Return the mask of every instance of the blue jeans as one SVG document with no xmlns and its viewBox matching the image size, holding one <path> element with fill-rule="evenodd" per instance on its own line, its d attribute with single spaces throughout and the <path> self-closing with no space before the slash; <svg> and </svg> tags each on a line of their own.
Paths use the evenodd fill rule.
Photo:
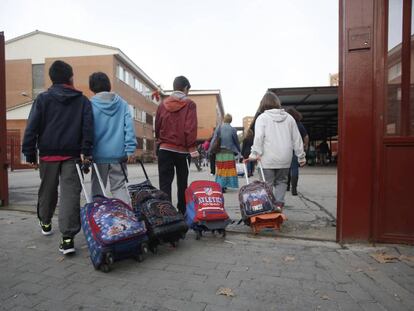
<svg viewBox="0 0 414 311">
<path fill-rule="evenodd" d="M 296 155 L 293 155 L 291 165 L 291 176 L 298 176 L 299 174 L 299 164 L 298 159 Z"/>
</svg>

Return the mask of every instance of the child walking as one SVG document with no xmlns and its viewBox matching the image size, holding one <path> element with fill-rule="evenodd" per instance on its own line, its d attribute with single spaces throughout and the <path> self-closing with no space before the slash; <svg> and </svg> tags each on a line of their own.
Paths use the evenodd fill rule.
<svg viewBox="0 0 414 311">
<path fill-rule="evenodd" d="M 93 130 L 93 119 L 91 105 L 88 99 L 81 92 L 73 87 L 73 71 L 71 65 L 57 59 L 51 66 L 49 70 L 49 76 L 53 84 L 48 90 L 38 95 L 32 106 L 25 131 L 22 150 L 28 163 L 37 166 L 37 153 L 40 159 L 39 167 L 41 183 L 38 193 L 37 211 L 42 234 L 47 235 L 52 234 L 52 219 L 58 200 L 58 187 L 60 183 L 60 203 L 58 219 L 59 227 L 62 237 L 59 249 L 65 255 L 75 252 L 74 243 L 74 237 L 80 230 L 80 195 L 81 187 L 74 162 L 80 159 L 85 162 L 92 152 Z"/>
<path fill-rule="evenodd" d="M 128 104 L 118 95 L 112 92 L 109 78 L 104 72 L 96 72 L 91 75 L 89 79 L 89 89 L 96 94 L 91 98 L 94 120 L 94 144 L 93 159 L 97 166 L 105 187 L 109 178 L 111 192 L 114 197 L 120 199 L 129 204 L 130 204 L 130 198 L 125 186 L 125 178 L 123 174 L 120 161 L 126 158 L 129 163 L 133 163 L 135 150 L 137 145 L 133 123 Z M 103 195 L 94 169 L 92 172 L 92 195 Z M 124 166 L 125 171 L 126 173 L 126 166 Z"/>
</svg>

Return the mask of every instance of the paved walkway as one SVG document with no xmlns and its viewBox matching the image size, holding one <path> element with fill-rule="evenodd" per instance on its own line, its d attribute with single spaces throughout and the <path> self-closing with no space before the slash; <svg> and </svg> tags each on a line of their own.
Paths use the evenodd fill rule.
<svg viewBox="0 0 414 311">
<path fill-rule="evenodd" d="M 262 234 L 301 238 L 335 241 L 336 233 L 336 167 L 306 167 L 301 170 L 299 185 L 299 196 L 291 196 L 290 192 L 287 192 L 285 213 L 289 219 L 284 224 L 280 232 L 266 232 Z M 11 209 L 35 212 L 34 208 L 39 182 L 38 172 L 31 170 L 21 170 L 10 173 L 9 177 Z M 241 217 L 239 206 L 237 189 L 230 189 L 225 195 L 225 204 L 231 218 L 237 222 Z M 213 180 L 214 176 L 210 176 L 208 168 L 204 168 L 202 172 L 198 172 L 192 164 L 189 181 L 198 180 Z M 130 183 L 135 183 L 143 180 L 143 173 L 138 165 L 129 166 Z M 156 164 L 146 164 L 149 177 L 155 186 L 158 186 L 158 173 Z M 242 224 L 233 224 L 228 227 L 229 231 L 244 233 L 250 233 L 250 228 Z M 245 178 L 239 178 L 240 187 L 246 183 Z M 175 183 L 174 181 L 173 199 L 175 202 Z M 255 172 L 254 178 L 259 178 L 259 173 Z"/>
<path fill-rule="evenodd" d="M 78 252 L 73 257 L 64 257 L 57 251 L 59 239 L 56 218 L 53 223 L 54 235 L 47 237 L 42 236 L 36 220 L 34 207 L 38 183 L 37 173 L 32 171 L 18 171 L 10 174 L 11 210 L 0 209 L 0 310 L 223 310 L 414 310 L 414 248 L 406 246 L 387 246 L 375 247 L 355 245 L 341 246 L 335 243 L 299 240 L 279 236 L 301 236 L 307 238 L 334 239 L 336 207 L 336 171 L 331 168 L 307 168 L 302 170 L 298 197 L 287 196 L 287 206 L 285 211 L 289 219 L 279 233 L 256 236 L 237 232 L 249 233 L 249 228 L 242 225 L 231 225 L 226 239 L 209 235 L 196 242 L 194 232 L 189 232 L 177 249 L 164 244 L 157 255 L 149 254 L 144 262 L 138 263 L 132 260 L 125 260 L 114 265 L 114 270 L 107 274 L 94 270 L 90 262 L 83 234 L 78 234 L 75 244 Z M 236 190 L 225 194 L 226 206 L 233 219 L 240 218 Z M 191 180 L 210 178 L 209 173 L 192 171 Z M 148 165 L 148 172 L 154 184 L 158 184 L 155 165 Z M 132 166 L 130 172 L 132 182 L 140 180 L 142 174 Z"/>
<path fill-rule="evenodd" d="M 21 212 L 2 210 L 0 216 L 0 310 L 214 310 L 402 310 L 414 310 L 414 249 L 409 247 L 387 247 L 375 248 L 355 245 L 343 248 L 334 243 L 295 240 L 286 238 L 254 237 L 242 234 L 230 234 L 225 238 L 206 236 L 197 242 L 193 233 L 189 233 L 176 249 L 166 245 L 160 247 L 158 255 L 149 254 L 142 264 L 129 259 L 115 264 L 113 270 L 107 274 L 93 270 L 82 233 L 77 236 L 76 242 L 77 254 L 71 257 L 64 257 L 57 251 L 59 234 L 45 237 L 40 234 L 35 215 Z M 378 263 L 370 254 L 385 252 L 379 258 L 388 258 L 392 263 Z"/>
</svg>

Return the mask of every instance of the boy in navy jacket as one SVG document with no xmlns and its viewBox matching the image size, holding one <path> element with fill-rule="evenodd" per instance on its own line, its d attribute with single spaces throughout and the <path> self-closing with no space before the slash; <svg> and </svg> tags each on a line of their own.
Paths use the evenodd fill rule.
<svg viewBox="0 0 414 311">
<path fill-rule="evenodd" d="M 50 235 L 52 231 L 52 219 L 58 199 L 58 186 L 60 182 L 60 203 L 58 220 L 62 238 L 59 249 L 65 255 L 75 252 L 74 243 L 74 237 L 80 230 L 80 195 L 81 187 L 74 162 L 80 158 L 83 161 L 92 154 L 93 132 L 93 116 L 90 102 L 81 92 L 73 87 L 73 71 L 70 65 L 62 61 L 56 60 L 49 69 L 49 75 L 53 85 L 46 91 L 38 95 L 32 106 L 24 136 L 22 149 L 28 163 L 37 165 L 37 151 L 40 159 L 39 167 L 41 182 L 38 194 L 37 210 L 41 228 L 43 235 Z"/>
</svg>

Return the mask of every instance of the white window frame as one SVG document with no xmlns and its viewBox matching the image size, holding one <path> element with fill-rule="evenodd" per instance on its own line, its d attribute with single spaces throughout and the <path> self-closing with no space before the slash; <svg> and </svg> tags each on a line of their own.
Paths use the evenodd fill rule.
<svg viewBox="0 0 414 311">
<path fill-rule="evenodd" d="M 117 67 L 117 78 L 121 80 L 122 81 L 124 80 L 125 70 L 122 66 L 118 64 Z"/>
</svg>

